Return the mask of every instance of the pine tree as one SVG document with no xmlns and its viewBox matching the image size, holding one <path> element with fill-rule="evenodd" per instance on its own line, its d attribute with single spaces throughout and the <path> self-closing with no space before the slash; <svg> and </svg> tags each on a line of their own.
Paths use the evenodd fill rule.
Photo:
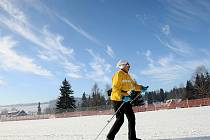
<svg viewBox="0 0 210 140">
<path fill-rule="evenodd" d="M 163 102 L 166 100 L 166 97 L 163 89 L 161 87 L 160 92 L 160 101 Z"/>
<path fill-rule="evenodd" d="M 195 99 L 196 98 L 194 90 L 194 88 L 191 81 L 187 81 L 186 88 L 186 95 L 185 99 L 192 100 L 190 99 Z"/>
<path fill-rule="evenodd" d="M 81 107 L 88 107 L 88 100 L 86 96 L 85 91 L 82 96 L 82 102 Z"/>
<path fill-rule="evenodd" d="M 209 96 L 209 89 L 208 76 L 209 78 L 208 72 L 205 66 L 201 65 L 202 66 L 197 67 L 192 77 L 192 81 L 194 88 L 195 93 L 196 93 L 195 97 L 198 98 L 204 98 Z"/>
<path fill-rule="evenodd" d="M 41 115 L 41 111 L 40 102 L 38 104 L 38 110 L 37 115 Z"/>
<path fill-rule="evenodd" d="M 206 74 L 207 79 L 206 77 L 207 89 L 207 97 L 210 97 L 210 76 L 208 72 Z"/>
<path fill-rule="evenodd" d="M 71 89 L 71 85 L 69 83 L 66 79 L 67 78 L 65 78 L 60 89 L 60 96 L 57 101 L 56 106 L 56 112 L 60 113 L 62 112 L 66 112 L 72 110 L 74 110 L 76 108 L 75 101 L 73 94 L 74 94 L 73 90 Z"/>
<path fill-rule="evenodd" d="M 208 82 L 208 73 L 200 73 L 202 74 L 197 74 L 196 76 L 195 83 L 194 87 L 197 94 L 197 98 L 204 98 L 208 96 L 208 85 L 209 87 Z"/>
<path fill-rule="evenodd" d="M 154 102 L 153 99 L 153 93 L 155 92 L 148 92 L 147 96 L 147 100 L 148 104 L 152 104 Z"/>
<path fill-rule="evenodd" d="M 88 99 L 88 105 L 90 108 L 91 104 L 91 96 L 89 94 Z"/>
</svg>

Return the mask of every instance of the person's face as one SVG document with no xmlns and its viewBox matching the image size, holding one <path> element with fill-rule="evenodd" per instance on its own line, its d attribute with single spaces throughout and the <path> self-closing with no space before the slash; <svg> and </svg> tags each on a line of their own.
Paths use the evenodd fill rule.
<svg viewBox="0 0 210 140">
<path fill-rule="evenodd" d="M 130 68 L 130 66 L 128 62 L 123 69 L 124 71 L 128 72 Z"/>
</svg>

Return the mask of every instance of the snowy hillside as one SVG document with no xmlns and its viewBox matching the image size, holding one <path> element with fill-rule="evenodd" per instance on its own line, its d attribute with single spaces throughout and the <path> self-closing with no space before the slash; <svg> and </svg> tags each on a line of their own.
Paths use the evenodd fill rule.
<svg viewBox="0 0 210 140">
<path fill-rule="evenodd" d="M 12 109 L 21 110 L 23 110 L 30 114 L 31 113 L 37 112 L 38 108 L 38 103 L 30 103 L 28 104 L 20 104 L 10 105 L 0 106 L 0 114 L 1 112 L 1 111 L 5 110 L 5 109 L 9 111 L 12 111 Z M 50 105 L 49 102 L 45 102 L 47 103 L 41 103 L 41 106 L 42 110 L 43 110 L 49 106 Z"/>
<path fill-rule="evenodd" d="M 22 110 L 26 111 L 28 114 L 35 113 L 35 115 L 38 110 L 38 102 L 36 103 L 21 104 L 7 105 L 1 106 L 0 104 L 0 113 L 4 110 L 12 111 L 12 109 L 21 110 Z M 52 100 L 48 102 L 41 103 L 41 105 L 40 105 L 43 112 L 46 108 L 50 107 L 52 108 L 56 106 L 56 100 Z M 81 98 L 75 98 L 76 102 L 76 104 L 80 104 L 81 100 Z"/>
<path fill-rule="evenodd" d="M 136 113 L 136 125 L 137 137 L 144 139 L 142 140 L 161 139 L 189 138 L 188 140 L 192 139 L 191 137 L 198 139 L 197 137 L 202 137 L 207 140 L 210 139 L 210 106 L 204 106 L 206 107 L 182 108 L 178 109 L 164 110 L 144 112 Z M 108 115 L 102 115 L 100 116 L 86 116 L 82 117 L 62 118 L 56 119 L 40 120 L 9 122 L 0 122 L 0 139 L 3 140 L 93 140 L 106 123 L 106 121 L 112 116 Z M 127 140 L 127 119 L 116 137 L 116 140 Z M 113 122 L 113 120 L 104 131 L 101 135 L 98 140 L 104 140 Z"/>
</svg>

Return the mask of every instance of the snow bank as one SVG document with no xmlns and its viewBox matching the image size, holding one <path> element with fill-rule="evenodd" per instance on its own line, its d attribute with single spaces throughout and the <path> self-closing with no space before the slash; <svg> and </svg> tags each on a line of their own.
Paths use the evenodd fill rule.
<svg viewBox="0 0 210 140">
<path fill-rule="evenodd" d="M 112 115 L 102 115 L 100 116 L 87 116 L 81 117 L 63 118 L 43 120 L 34 120 L 11 122 L 0 122 L 0 140 L 94 140 L 97 135 L 101 129 L 105 126 L 106 122 Z M 178 109 L 164 110 L 145 112 L 136 113 L 136 126 L 137 136 L 145 140 L 150 139 L 171 139 L 178 138 L 197 137 L 201 137 L 210 136 L 210 106 L 204 106 L 206 107 L 183 108 Z M 122 127 L 116 137 L 116 140 L 127 140 L 127 118 Z M 97 140 L 105 140 L 107 134 L 110 128 L 114 121 L 114 119 L 103 132 Z"/>
</svg>

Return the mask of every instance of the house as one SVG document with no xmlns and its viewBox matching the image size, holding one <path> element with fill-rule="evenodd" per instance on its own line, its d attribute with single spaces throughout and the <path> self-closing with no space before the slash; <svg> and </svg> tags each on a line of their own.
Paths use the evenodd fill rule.
<svg viewBox="0 0 210 140">
<path fill-rule="evenodd" d="M 7 117 L 11 117 L 22 116 L 26 116 L 28 114 L 23 110 L 19 111 L 16 111 L 8 112 Z"/>
</svg>

